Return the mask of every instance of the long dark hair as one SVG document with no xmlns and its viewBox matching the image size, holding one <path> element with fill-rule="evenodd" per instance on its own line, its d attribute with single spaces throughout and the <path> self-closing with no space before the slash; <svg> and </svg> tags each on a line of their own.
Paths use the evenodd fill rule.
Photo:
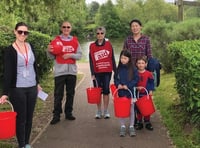
<svg viewBox="0 0 200 148">
<path fill-rule="evenodd" d="M 127 63 L 128 71 L 128 79 L 131 80 L 133 79 L 133 67 L 134 69 L 132 57 L 130 51 L 126 50 L 122 50 L 119 57 L 119 61 L 117 69 L 117 73 L 119 69 L 119 67 L 122 67 L 120 66 L 124 65 L 122 64 L 120 58 L 121 60 L 121 56 L 124 56 L 129 58 L 129 62 Z"/>
</svg>

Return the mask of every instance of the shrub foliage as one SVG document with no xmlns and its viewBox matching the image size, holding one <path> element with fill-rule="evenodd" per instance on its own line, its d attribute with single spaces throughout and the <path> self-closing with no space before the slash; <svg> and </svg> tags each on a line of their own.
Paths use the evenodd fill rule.
<svg viewBox="0 0 200 148">
<path fill-rule="evenodd" d="M 175 73 L 176 83 L 175 85 L 180 97 L 181 105 L 183 107 L 183 111 L 184 111 L 189 114 L 191 118 L 190 118 L 192 122 L 197 124 L 200 123 L 200 72 L 200 44 L 200 40 L 194 40 L 190 41 L 186 41 L 174 42 L 170 44 L 168 48 L 170 56 L 172 57 L 172 61 L 173 69 Z"/>
</svg>

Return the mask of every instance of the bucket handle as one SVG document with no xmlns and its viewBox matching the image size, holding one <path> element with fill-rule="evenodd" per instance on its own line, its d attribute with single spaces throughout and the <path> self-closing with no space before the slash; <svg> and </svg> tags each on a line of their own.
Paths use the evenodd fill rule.
<svg viewBox="0 0 200 148">
<path fill-rule="evenodd" d="M 96 87 L 98 87 L 98 83 L 96 79 L 95 79 L 91 80 L 90 86 L 90 90 L 92 88 L 92 84 L 93 80 L 96 82 Z"/>
<path fill-rule="evenodd" d="M 12 103 L 10 101 L 6 100 L 5 102 L 9 104 L 10 105 L 13 112 L 14 112 L 14 109 Z"/>
<path fill-rule="evenodd" d="M 131 99 L 133 99 L 133 95 L 130 89 L 125 89 L 123 90 L 128 90 L 131 95 Z M 114 98 L 115 94 L 115 92 L 116 94 L 119 89 L 117 88 L 112 95 Z"/>
<path fill-rule="evenodd" d="M 144 87 L 142 87 L 145 91 L 147 95 L 147 99 L 149 99 L 149 94 L 146 88 Z M 137 97 L 138 99 L 139 97 L 140 92 L 138 90 Z M 135 90 L 135 87 L 134 88 Z"/>
</svg>

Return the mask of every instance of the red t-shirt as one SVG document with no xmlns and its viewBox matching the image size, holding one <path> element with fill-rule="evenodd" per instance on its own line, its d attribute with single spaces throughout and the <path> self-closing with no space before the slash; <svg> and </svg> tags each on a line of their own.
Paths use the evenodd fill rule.
<svg viewBox="0 0 200 148">
<path fill-rule="evenodd" d="M 147 88 L 147 84 L 149 79 L 153 79 L 153 77 L 152 73 L 147 70 L 145 70 L 145 71 L 141 73 L 142 72 L 138 72 L 139 78 L 139 80 L 137 86 L 141 86 L 145 88 Z M 145 90 L 143 89 L 139 92 L 144 93 L 145 93 Z"/>
</svg>

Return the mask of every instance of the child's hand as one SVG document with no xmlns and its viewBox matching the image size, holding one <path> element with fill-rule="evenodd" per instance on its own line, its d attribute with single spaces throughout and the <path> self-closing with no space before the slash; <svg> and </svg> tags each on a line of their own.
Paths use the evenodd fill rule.
<svg viewBox="0 0 200 148">
<path fill-rule="evenodd" d="M 120 83 L 118 86 L 118 89 L 123 89 L 123 87 Z"/>
<path fill-rule="evenodd" d="M 0 104 L 4 104 L 7 100 L 8 96 L 4 95 L 0 98 Z"/>
<path fill-rule="evenodd" d="M 142 91 L 143 87 L 139 87 L 141 86 L 135 88 L 140 91 L 141 89 Z"/>
<path fill-rule="evenodd" d="M 153 93 L 152 91 L 151 91 L 149 91 L 149 95 L 151 95 L 152 97 Z"/>
<path fill-rule="evenodd" d="M 152 96 L 154 95 L 148 95 L 151 97 L 152 101 L 154 97 Z"/>
<path fill-rule="evenodd" d="M 133 98 L 131 98 L 131 104 L 135 103 L 134 102 Z"/>
<path fill-rule="evenodd" d="M 135 103 L 137 100 L 136 98 L 132 98 L 131 100 L 131 104 Z"/>
<path fill-rule="evenodd" d="M 126 90 L 128 89 L 127 85 L 123 85 L 123 89 L 127 89 Z"/>
</svg>

